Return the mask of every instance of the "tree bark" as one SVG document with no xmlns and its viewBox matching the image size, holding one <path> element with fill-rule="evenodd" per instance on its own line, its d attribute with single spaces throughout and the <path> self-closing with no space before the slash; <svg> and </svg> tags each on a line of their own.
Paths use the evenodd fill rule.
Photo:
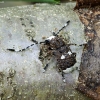
<svg viewBox="0 0 100 100">
<path fill-rule="evenodd" d="M 100 0 L 77 0 L 77 2 L 75 8 L 76 9 L 83 8 L 87 7 L 85 8 L 88 8 L 100 5 Z"/>
<path fill-rule="evenodd" d="M 84 27 L 85 29 L 84 30 L 85 34 L 88 39 L 87 45 L 85 45 L 82 56 L 81 61 L 79 77 L 79 81 L 77 89 L 78 90 L 87 95 L 93 99 L 96 100 L 100 100 L 100 8 L 95 8 L 95 10 L 91 8 L 91 9 L 86 10 L 80 9 L 82 10 L 78 10 L 78 12 L 80 19 L 84 25 L 86 27 Z"/>
</svg>

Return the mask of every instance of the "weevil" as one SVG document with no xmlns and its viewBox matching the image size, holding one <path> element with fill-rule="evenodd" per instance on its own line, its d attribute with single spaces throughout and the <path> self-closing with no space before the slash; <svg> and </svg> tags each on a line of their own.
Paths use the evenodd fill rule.
<svg viewBox="0 0 100 100">
<path fill-rule="evenodd" d="M 40 52 L 39 58 L 42 62 L 45 58 L 46 59 L 53 57 L 56 59 L 56 65 L 60 72 L 62 72 L 62 76 L 64 80 L 64 74 L 63 70 L 67 70 L 65 69 L 72 67 L 76 62 L 76 53 L 71 51 L 70 46 L 71 45 L 77 45 L 75 44 L 66 44 L 62 38 L 60 37 L 59 36 L 60 31 L 62 31 L 65 27 L 69 25 L 70 21 L 67 21 L 66 23 L 57 33 L 53 32 L 53 35 L 46 39 L 45 41 L 41 42 L 40 41 L 40 45 L 42 45 L 42 49 L 41 47 Z M 49 65 L 48 62 L 44 67 L 44 72 L 46 71 Z"/>
<path fill-rule="evenodd" d="M 40 53 L 39 58 L 43 63 L 43 60 L 48 59 L 50 59 L 52 57 L 56 60 L 56 64 L 57 70 L 58 68 L 61 73 L 62 73 L 62 77 L 65 82 L 65 79 L 63 70 L 67 70 L 66 69 L 71 67 L 74 66 L 77 61 L 76 60 L 76 53 L 71 51 L 73 50 L 70 49 L 70 47 L 72 45 L 76 45 L 78 44 L 67 44 L 59 35 L 59 34 L 65 27 L 69 25 L 70 21 L 67 21 L 66 23 L 57 33 L 53 32 L 53 35 L 49 37 L 42 42 L 40 42 L 40 45 L 42 45 L 42 48 L 40 48 Z M 92 45 L 92 40 L 88 40 L 87 43 L 81 44 L 78 46 L 84 46 L 84 49 L 85 47 L 87 51 L 91 54 L 94 50 L 94 45 Z M 44 72 L 46 71 L 49 65 L 49 63 L 48 63 L 46 64 L 45 64 L 44 68 Z"/>
</svg>

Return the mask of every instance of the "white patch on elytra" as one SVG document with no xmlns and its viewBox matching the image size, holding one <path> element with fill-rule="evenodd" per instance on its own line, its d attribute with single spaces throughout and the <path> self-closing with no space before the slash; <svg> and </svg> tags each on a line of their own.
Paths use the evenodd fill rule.
<svg viewBox="0 0 100 100">
<path fill-rule="evenodd" d="M 62 54 L 61 59 L 65 59 L 65 56 L 63 55 Z"/>
<path fill-rule="evenodd" d="M 49 36 L 51 37 L 47 38 L 47 40 L 50 40 L 56 37 L 54 36 Z"/>
<path fill-rule="evenodd" d="M 68 54 L 71 55 L 73 53 L 70 51 L 68 51 Z"/>
</svg>

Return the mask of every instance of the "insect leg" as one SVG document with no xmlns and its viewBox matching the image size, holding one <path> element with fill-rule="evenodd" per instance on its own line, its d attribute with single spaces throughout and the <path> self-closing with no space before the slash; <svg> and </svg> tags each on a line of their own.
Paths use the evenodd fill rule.
<svg viewBox="0 0 100 100">
<path fill-rule="evenodd" d="M 76 45 L 78 44 L 68 44 L 68 46 L 72 45 L 79 46 L 87 46 L 87 43 L 83 43 L 85 44 Z"/>
<path fill-rule="evenodd" d="M 92 40 L 89 40 L 87 43 L 79 45 L 80 46 L 85 46 L 83 47 L 87 48 L 88 52 L 93 53 L 94 51 L 94 45 Z"/>
<path fill-rule="evenodd" d="M 48 66 L 48 65 L 47 63 L 43 69 L 44 69 L 44 72 L 43 73 L 47 70 Z"/>
<path fill-rule="evenodd" d="M 43 65 L 43 71 L 44 69 L 43 74 L 46 70 L 47 72 L 48 67 L 51 67 L 49 65 L 51 64 L 52 60 L 50 57 L 49 60 L 45 60 L 45 58 L 43 63 L 42 61 Z"/>
<path fill-rule="evenodd" d="M 72 43 L 67 45 L 71 46 L 69 45 L 75 45 L 76 46 L 78 44 L 74 44 Z"/>
<path fill-rule="evenodd" d="M 61 73 L 62 73 L 62 78 L 63 82 L 66 82 L 63 70 Z"/>
<path fill-rule="evenodd" d="M 48 68 L 50 63 L 51 63 L 51 58 L 49 61 L 47 60 L 46 59 L 44 65 L 43 63 L 44 67 L 45 68 L 43 68 L 45 73 L 45 70 L 46 72 Z"/>
</svg>

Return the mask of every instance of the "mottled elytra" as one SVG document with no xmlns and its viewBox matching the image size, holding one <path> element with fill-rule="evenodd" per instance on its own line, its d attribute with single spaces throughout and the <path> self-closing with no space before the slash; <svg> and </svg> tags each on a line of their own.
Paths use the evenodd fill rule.
<svg viewBox="0 0 100 100">
<path fill-rule="evenodd" d="M 43 56 L 44 56 L 44 58 L 48 59 L 49 56 L 50 58 L 50 56 L 55 58 L 56 60 L 56 65 L 59 70 L 60 71 L 62 72 L 62 76 L 64 79 L 64 75 L 63 70 L 67 70 L 65 69 L 72 67 L 76 62 L 76 53 L 72 52 L 70 48 L 70 45 L 77 45 L 75 44 L 66 44 L 61 37 L 59 37 L 60 30 L 61 32 L 65 27 L 69 25 L 70 21 L 67 21 L 66 23 L 57 33 L 53 32 L 53 36 L 51 36 L 44 41 L 39 43 L 43 46 L 42 47 L 40 50 L 40 57 L 38 58 L 42 59 L 43 62 Z M 47 69 L 49 64 L 47 63 L 44 68 L 45 71 Z M 45 48 L 47 49 L 43 51 L 43 48 Z M 45 54 L 46 54 L 45 57 L 44 54 Z"/>
</svg>

